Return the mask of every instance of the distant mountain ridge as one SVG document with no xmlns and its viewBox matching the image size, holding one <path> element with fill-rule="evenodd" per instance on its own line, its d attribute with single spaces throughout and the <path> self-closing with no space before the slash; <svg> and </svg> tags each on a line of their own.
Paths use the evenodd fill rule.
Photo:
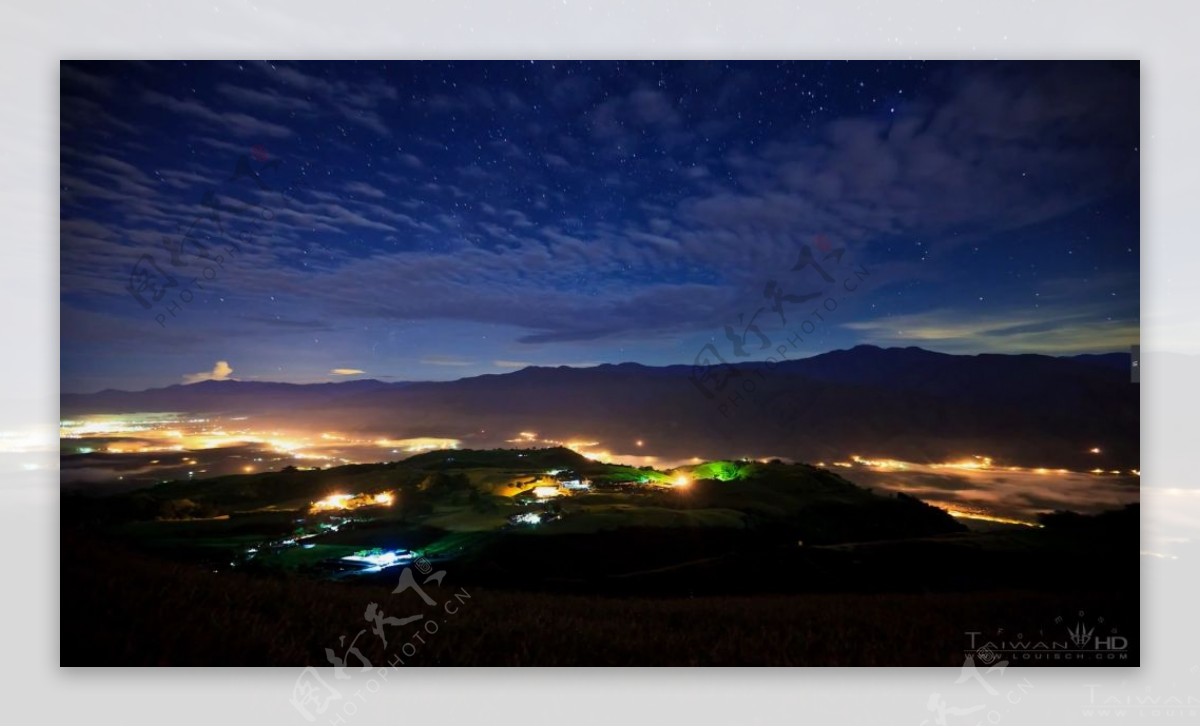
<svg viewBox="0 0 1200 727">
<path fill-rule="evenodd" d="M 974 452 L 1036 466 L 1076 467 L 1097 464 L 1086 449 L 1103 445 L 1106 462 L 1122 468 L 1138 467 L 1139 388 L 1130 382 L 1130 354 L 1123 353 L 1062 357 L 993 354 L 952 355 L 915 348 L 857 347 L 774 364 L 734 361 L 738 374 L 719 392 L 714 385 L 729 369 L 611 363 L 590 368 L 536 367 L 445 382 L 388 383 L 372 380 L 302 385 L 264 382 L 212 381 L 135 392 L 105 391 L 94 394 L 63 394 L 62 415 L 171 411 L 251 416 L 281 426 L 314 423 L 324 429 L 379 432 L 396 437 L 438 436 L 457 439 L 472 447 L 502 446 L 520 431 L 537 431 L 544 439 L 593 441 L 615 453 L 637 453 L 634 440 L 651 442 L 656 456 L 708 458 L 777 455 L 813 461 L 846 457 L 851 452 L 931 461 Z"/>
</svg>

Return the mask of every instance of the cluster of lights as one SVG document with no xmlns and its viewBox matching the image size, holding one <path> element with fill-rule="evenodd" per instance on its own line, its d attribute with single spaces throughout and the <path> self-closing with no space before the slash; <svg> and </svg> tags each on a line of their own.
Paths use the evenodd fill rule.
<svg viewBox="0 0 1200 727">
<path fill-rule="evenodd" d="M 350 510 L 369 505 L 382 506 L 391 506 L 394 501 L 394 495 L 388 491 L 375 494 L 360 494 L 356 495 L 344 494 L 334 494 L 312 503 L 310 508 L 312 512 Z"/>
<path fill-rule="evenodd" d="M 344 556 L 341 560 L 354 563 L 361 563 L 378 568 L 387 567 L 412 560 L 414 554 L 406 550 L 385 550 L 375 549 L 366 551 L 359 551 L 349 556 Z"/>
<path fill-rule="evenodd" d="M 529 512 L 527 513 L 523 513 L 514 517 L 513 521 L 517 523 L 532 525 L 537 525 L 541 523 L 541 514 L 533 512 Z"/>
<path fill-rule="evenodd" d="M 972 458 L 955 462 L 931 464 L 930 466 L 934 468 L 945 468 L 971 470 L 982 470 L 991 469 L 993 462 L 992 458 L 980 455 L 976 455 Z"/>
<path fill-rule="evenodd" d="M 357 462 L 340 455 L 340 451 L 329 447 L 387 448 L 394 452 L 415 452 L 458 448 L 461 442 L 452 438 L 419 437 L 403 439 L 359 439 L 332 432 L 323 432 L 312 436 L 287 434 L 277 431 L 256 431 L 240 425 L 228 429 L 209 419 L 198 418 L 184 419 L 179 414 L 139 413 L 123 415 L 103 415 L 60 422 L 59 437 L 65 439 L 124 437 L 136 438 L 137 442 L 124 442 L 94 449 L 109 454 L 135 454 L 176 451 L 216 449 L 245 446 L 261 447 L 285 458 L 351 464 Z M 227 421 L 241 421 L 246 417 L 237 417 Z M 372 456 L 361 461 L 378 461 Z"/>
<path fill-rule="evenodd" d="M 993 515 L 977 511 L 970 511 L 959 508 L 951 507 L 941 503 L 930 502 L 929 504 L 943 508 L 949 515 L 958 519 L 967 519 L 1001 524 L 1018 525 L 1037 528 L 1043 527 L 1041 524 Z"/>
<path fill-rule="evenodd" d="M 852 468 L 856 465 L 884 471 L 919 469 L 926 467 L 933 469 L 953 469 L 971 471 L 1001 470 L 1015 473 L 1026 472 L 1041 476 L 1048 475 L 1052 473 L 1065 475 L 1071 473 L 1069 469 L 1040 467 L 1026 468 L 1016 466 L 998 467 L 991 457 L 980 455 L 957 461 L 920 465 L 892 459 L 867 459 L 853 454 L 849 462 L 841 461 L 832 463 L 835 467 Z M 1089 471 L 1093 474 L 1106 474 L 1119 475 L 1124 473 L 1120 470 L 1105 470 L 1096 468 Z M 1132 469 L 1127 472 L 1134 476 L 1140 476 L 1140 470 Z M 1099 448 L 1091 448 L 1091 453 L 1100 453 Z M 818 462 L 816 466 L 825 467 L 826 462 Z"/>
<path fill-rule="evenodd" d="M 854 463 L 861 465 L 883 470 L 901 470 L 906 469 L 907 465 L 901 461 L 891 459 L 873 460 L 863 458 L 852 454 L 851 458 Z"/>
</svg>

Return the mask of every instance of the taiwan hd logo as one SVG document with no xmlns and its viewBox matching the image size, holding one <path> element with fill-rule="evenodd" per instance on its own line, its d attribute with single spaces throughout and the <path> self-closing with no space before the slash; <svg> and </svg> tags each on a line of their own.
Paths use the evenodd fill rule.
<svg viewBox="0 0 1200 727">
<path fill-rule="evenodd" d="M 1071 641 L 1078 649 L 1086 649 L 1090 646 L 1096 651 L 1125 651 L 1128 647 L 1128 638 L 1115 634 L 1115 629 L 1108 636 L 1096 636 L 1096 626 L 1089 627 L 1084 621 L 1078 621 L 1075 626 L 1068 629 L 1068 634 Z M 1098 623 L 1103 624 L 1102 617 Z M 1058 621 L 1062 621 L 1061 616 Z"/>
<path fill-rule="evenodd" d="M 1104 661 L 1122 662 L 1130 660 L 1129 640 L 1106 622 L 1105 617 L 1090 618 L 1082 610 L 1067 618 L 1058 616 L 1052 625 L 1040 629 L 1014 631 L 1004 628 L 998 628 L 991 631 L 967 631 L 968 645 L 964 651 L 968 658 L 977 659 L 984 664 L 1074 663 Z"/>
</svg>

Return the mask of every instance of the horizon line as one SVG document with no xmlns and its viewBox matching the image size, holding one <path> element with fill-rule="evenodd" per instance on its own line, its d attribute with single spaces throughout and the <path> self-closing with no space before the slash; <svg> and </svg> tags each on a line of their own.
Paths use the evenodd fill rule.
<svg viewBox="0 0 1200 727">
<path fill-rule="evenodd" d="M 60 391 L 60 396 L 90 396 L 108 392 L 127 393 L 141 393 L 154 390 L 225 382 L 275 384 L 298 386 L 309 386 L 373 381 L 382 384 L 405 384 L 450 383 L 488 376 L 503 376 L 532 369 L 572 369 L 587 370 L 605 367 L 634 366 L 649 368 L 697 367 L 695 363 L 646 364 L 634 361 L 624 361 L 616 363 L 599 363 L 588 365 L 554 364 L 531 364 L 506 371 L 482 373 L 451 379 L 400 380 L 399 376 L 385 375 L 373 376 L 365 372 L 337 379 L 327 379 L 300 383 L 288 381 L 248 379 L 231 376 L 219 379 L 212 378 L 191 382 L 179 382 L 135 390 L 114 388 L 110 387 L 90 392 L 72 392 Z M 849 352 L 858 349 L 875 349 L 885 351 L 908 350 L 912 349 L 945 356 L 976 357 L 988 355 L 1011 356 L 1041 356 L 1049 358 L 1075 358 L 1086 356 L 1131 355 L 1131 351 L 1112 350 L 1092 352 L 1053 354 L 1034 352 L 998 352 L 952 353 L 914 345 L 904 346 L 883 346 L 863 343 L 847 348 L 836 348 L 805 356 L 786 359 L 790 362 L 806 360 L 834 353 Z M 744 366 L 768 364 L 768 360 L 756 359 L 736 362 Z M 704 366 L 731 365 L 724 363 Z"/>
</svg>

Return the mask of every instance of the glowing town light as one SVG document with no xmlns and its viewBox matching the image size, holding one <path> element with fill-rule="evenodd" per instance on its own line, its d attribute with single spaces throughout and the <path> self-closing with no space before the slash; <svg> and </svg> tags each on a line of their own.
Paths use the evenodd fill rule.
<svg viewBox="0 0 1200 727">
<path fill-rule="evenodd" d="M 562 495 L 557 486 L 539 486 L 534 488 L 534 495 L 539 499 L 546 499 Z"/>
<path fill-rule="evenodd" d="M 516 523 L 532 525 L 537 525 L 541 523 L 541 515 L 538 513 L 531 512 L 527 513 L 523 513 L 514 517 L 513 520 Z"/>
<path fill-rule="evenodd" d="M 1019 525 L 1034 528 L 1041 528 L 1045 526 L 1037 523 L 1002 517 L 976 511 L 972 511 L 950 508 L 944 508 L 948 514 L 957 519 L 966 519 L 1013 525 Z"/>
<path fill-rule="evenodd" d="M 412 552 L 405 550 L 383 550 L 375 549 L 366 551 L 359 551 L 349 556 L 343 556 L 341 560 L 354 563 L 361 563 L 380 568 L 391 566 L 412 559 Z"/>
<path fill-rule="evenodd" d="M 688 477 L 680 475 L 674 479 L 673 484 L 677 487 L 685 487 L 689 485 L 690 481 Z"/>
<path fill-rule="evenodd" d="M 352 495 L 340 494 L 334 494 L 312 503 L 312 509 L 315 511 L 347 509 L 348 502 L 352 499 Z"/>
<path fill-rule="evenodd" d="M 376 504 L 383 505 L 391 505 L 394 499 L 392 494 L 388 492 L 377 493 L 373 498 L 373 500 Z"/>
<path fill-rule="evenodd" d="M 862 458 L 857 455 L 852 455 L 851 458 L 854 463 L 882 470 L 906 469 L 906 464 L 900 461 L 891 459 L 875 460 L 866 459 Z"/>
<path fill-rule="evenodd" d="M 254 470 L 253 466 L 247 465 L 242 468 L 244 473 L 252 473 Z"/>
</svg>

